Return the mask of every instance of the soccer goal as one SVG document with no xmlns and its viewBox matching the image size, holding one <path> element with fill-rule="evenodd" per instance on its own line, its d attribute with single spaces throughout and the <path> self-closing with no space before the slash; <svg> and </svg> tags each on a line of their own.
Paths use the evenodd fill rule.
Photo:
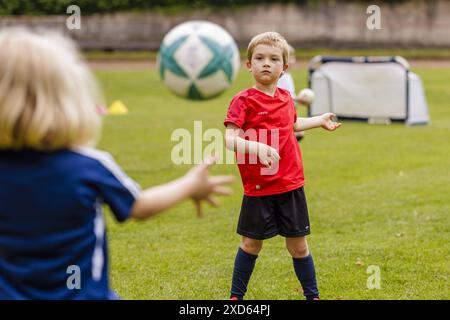
<svg viewBox="0 0 450 320">
<path fill-rule="evenodd" d="M 389 123 L 393 121 L 402 121 L 409 125 L 424 124 L 429 123 L 429 114 L 421 78 L 412 72 L 407 61 L 403 58 L 398 56 L 392 57 L 329 57 L 317 56 L 310 60 L 309 71 L 309 86 L 315 93 L 315 99 L 308 110 L 311 117 L 327 112 L 332 112 L 342 119 L 353 119 L 366 120 L 370 123 Z"/>
</svg>

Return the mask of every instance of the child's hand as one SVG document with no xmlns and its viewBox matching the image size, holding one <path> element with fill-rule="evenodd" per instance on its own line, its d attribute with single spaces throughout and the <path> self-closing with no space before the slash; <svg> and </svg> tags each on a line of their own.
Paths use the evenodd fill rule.
<svg viewBox="0 0 450 320">
<path fill-rule="evenodd" d="M 329 131 L 333 131 L 337 129 L 341 126 L 341 123 L 336 122 L 331 119 L 336 117 L 336 115 L 332 113 L 326 113 L 321 116 L 322 120 L 321 125 L 321 127 Z"/>
<path fill-rule="evenodd" d="M 229 175 L 227 176 L 210 176 L 207 169 L 215 163 L 215 158 L 209 158 L 204 163 L 196 166 L 187 173 L 186 178 L 191 182 L 192 192 L 190 196 L 196 204 L 197 214 L 198 217 L 203 217 L 203 212 L 201 206 L 201 201 L 205 200 L 214 206 L 218 206 L 219 202 L 211 196 L 215 194 L 224 195 L 230 195 L 232 192 L 231 188 L 222 185 L 233 183 L 234 177 Z"/>
<path fill-rule="evenodd" d="M 258 157 L 260 161 L 265 167 L 269 167 L 273 164 L 277 163 L 280 159 L 280 157 L 276 149 L 265 144 L 261 143 L 258 146 Z"/>
</svg>

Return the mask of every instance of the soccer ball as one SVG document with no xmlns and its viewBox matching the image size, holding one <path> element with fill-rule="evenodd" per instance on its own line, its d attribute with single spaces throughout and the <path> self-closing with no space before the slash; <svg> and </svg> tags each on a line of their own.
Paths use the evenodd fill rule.
<svg viewBox="0 0 450 320">
<path fill-rule="evenodd" d="M 309 105 L 313 102 L 314 98 L 314 93 L 311 89 L 307 88 L 303 89 L 299 92 L 298 97 L 300 101 L 308 105 Z"/>
<path fill-rule="evenodd" d="M 240 61 L 239 52 L 235 42 L 228 32 L 218 25 L 205 21 L 190 21 L 175 26 L 164 38 L 161 44 L 158 57 L 159 70 L 161 78 L 167 87 L 174 93 L 179 96 L 190 99 L 201 100 L 212 98 L 218 95 L 228 88 L 233 83 L 239 69 Z"/>
</svg>

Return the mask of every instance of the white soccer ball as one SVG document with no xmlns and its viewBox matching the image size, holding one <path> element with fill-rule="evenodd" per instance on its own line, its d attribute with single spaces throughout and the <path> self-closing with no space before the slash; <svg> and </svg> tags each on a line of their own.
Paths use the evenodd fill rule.
<svg viewBox="0 0 450 320">
<path fill-rule="evenodd" d="M 185 98 L 197 100 L 209 99 L 218 95 L 228 88 L 235 80 L 240 64 L 239 52 L 235 42 L 228 32 L 221 27 L 213 23 L 205 21 L 190 21 L 175 26 L 164 38 L 161 44 L 158 59 L 159 69 L 161 78 L 168 88 L 177 95 Z"/>
<path fill-rule="evenodd" d="M 299 100 L 309 105 L 310 104 L 313 102 L 315 94 L 314 93 L 311 89 L 307 88 L 305 88 L 300 91 L 298 95 Z"/>
</svg>

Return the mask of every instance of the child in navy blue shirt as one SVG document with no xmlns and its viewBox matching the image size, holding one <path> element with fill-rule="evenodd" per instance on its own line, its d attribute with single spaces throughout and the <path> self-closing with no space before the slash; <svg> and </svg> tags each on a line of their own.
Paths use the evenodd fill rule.
<svg viewBox="0 0 450 320">
<path fill-rule="evenodd" d="M 4 29 L 0 34 L 0 256 L 0 299 L 113 299 L 118 298 L 109 286 L 108 265 L 108 254 L 102 205 L 107 204 L 119 222 L 130 218 L 146 219 L 173 206 L 183 200 L 192 198 L 200 211 L 200 201 L 217 202 L 211 196 L 215 194 L 230 194 L 230 189 L 224 185 L 233 181 L 229 176 L 209 176 L 207 170 L 213 160 L 193 168 L 185 176 L 166 184 L 142 191 L 138 185 L 123 172 L 108 153 L 93 149 L 100 130 L 100 121 L 96 106 L 98 96 L 92 75 L 71 40 L 55 34 L 38 34 L 22 29 Z"/>
</svg>

